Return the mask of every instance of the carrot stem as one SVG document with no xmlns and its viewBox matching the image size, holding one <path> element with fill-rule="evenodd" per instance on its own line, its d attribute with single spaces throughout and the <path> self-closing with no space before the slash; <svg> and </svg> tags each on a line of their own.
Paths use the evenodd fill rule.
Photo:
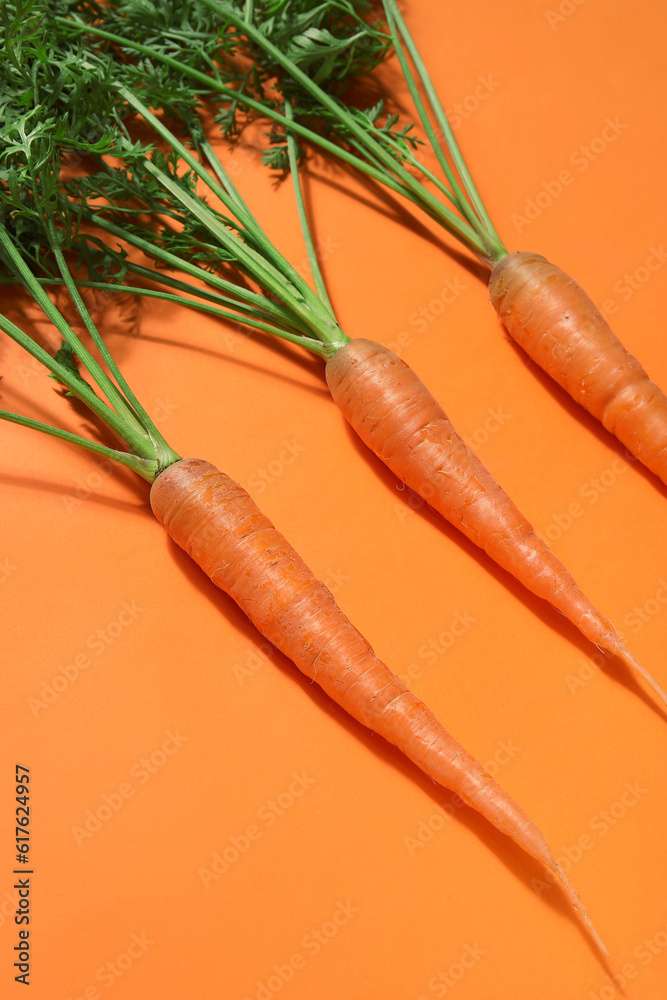
<svg viewBox="0 0 667 1000">
<path fill-rule="evenodd" d="M 422 184 L 403 168 L 354 122 L 353 118 L 310 78 L 302 74 L 307 90 L 339 116 L 344 115 L 355 136 L 351 141 L 367 156 L 382 166 L 377 167 L 297 121 L 289 123 L 287 118 L 267 104 L 254 99 L 240 90 L 236 90 L 172 57 L 133 40 L 95 26 L 56 16 L 56 23 L 106 40 L 156 59 L 229 98 L 233 102 L 238 102 L 301 136 L 416 204 L 477 255 L 486 258 L 486 249 L 475 230 L 425 190 Z M 270 51 L 289 72 L 300 72 L 295 65 L 256 32 L 252 37 L 262 47 L 270 46 Z M 241 30 L 256 31 L 240 18 L 238 24 Z M 207 0 L 201 1 L 219 12 L 219 6 Z"/>
<path fill-rule="evenodd" d="M 472 222 L 474 229 L 487 240 L 495 261 L 501 259 L 507 252 L 498 235 L 479 194 L 462 155 L 448 119 L 429 74 L 409 31 L 395 0 L 382 0 L 387 14 L 397 25 L 426 93 L 440 129 L 471 203 L 483 225 L 482 230 Z M 429 138 L 436 154 L 439 147 L 435 135 L 431 132 Z M 409 68 L 405 79 L 409 86 L 411 74 Z"/>
<path fill-rule="evenodd" d="M 124 465 L 150 483 L 154 482 L 156 471 L 156 463 L 148 459 L 134 454 L 113 449 L 100 443 L 49 424 L 10 411 L 0 410 L 0 419 L 41 432 L 75 445 Z"/>
<path fill-rule="evenodd" d="M 300 225 L 307 251 L 310 268 L 318 295 L 333 313 L 333 309 L 319 264 L 307 216 L 298 166 L 296 141 L 293 133 L 289 129 L 286 137 L 290 169 Z M 288 120 L 293 121 L 293 114 L 291 101 L 287 98 L 284 103 L 285 115 Z"/>
</svg>

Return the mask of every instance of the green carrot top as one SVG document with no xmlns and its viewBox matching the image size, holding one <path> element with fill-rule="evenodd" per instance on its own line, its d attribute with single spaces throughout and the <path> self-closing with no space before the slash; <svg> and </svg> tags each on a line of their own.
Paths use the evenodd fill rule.
<svg viewBox="0 0 667 1000">
<path fill-rule="evenodd" d="M 179 92 L 181 122 L 188 125 L 185 142 L 137 94 L 136 66 L 84 48 L 79 32 L 63 32 L 49 6 L 39 0 L 21 0 L 2 24 L 9 58 L 0 66 L 0 213 L 7 239 L 31 265 L 41 284 L 64 281 L 73 292 L 74 285 L 62 254 L 75 249 L 95 279 L 86 284 L 121 287 L 125 291 L 182 301 L 182 292 L 197 296 L 197 307 L 291 341 L 326 358 L 347 341 L 332 310 L 310 232 L 298 177 L 296 144 L 292 136 L 287 139 L 287 155 L 293 168 L 296 200 L 312 271 L 314 288 L 273 246 L 209 143 L 199 122 L 197 95 L 170 82 L 172 97 Z M 151 256 L 160 271 L 129 258 L 127 250 L 90 233 L 81 223 L 92 223 L 128 246 Z M 160 289 L 118 284 L 129 274 L 160 283 Z M 64 181 L 63 171 L 73 159 L 93 169 Z M 140 118 L 152 141 L 132 137 L 127 125 Z M 5 265 L 4 280 L 16 280 L 16 265 Z M 199 283 L 186 282 L 168 273 L 176 269 Z M 236 273 L 235 281 L 224 275 L 230 264 Z M 288 100 L 282 108 L 287 120 L 292 114 Z M 155 90 L 147 84 L 147 96 L 154 104 Z"/>
<path fill-rule="evenodd" d="M 100 155 L 112 149 L 112 134 L 105 117 L 87 106 L 91 77 L 80 71 L 80 53 L 69 47 L 58 49 L 47 43 L 43 25 L 31 5 L 3 5 L 2 22 L 5 34 L 5 57 L 1 62 L 0 78 L 0 271 L 5 279 L 22 285 L 59 332 L 63 344 L 53 357 L 6 315 L 0 315 L 0 329 L 42 364 L 51 376 L 116 435 L 128 450 L 113 449 L 94 440 L 9 411 L 0 410 L 0 418 L 48 433 L 124 464 L 149 481 L 180 457 L 170 448 L 123 377 L 92 320 L 66 262 L 65 251 L 75 231 L 67 203 L 60 197 L 59 178 L 62 156 L 84 148 Z M 65 285 L 99 356 L 87 348 L 49 297 L 35 273 L 51 273 Z M 88 131 L 88 140 L 78 138 L 85 126 Z M 97 112 L 104 108 L 101 92 Z"/>
<path fill-rule="evenodd" d="M 134 74 L 143 73 L 143 82 L 164 105 L 166 80 L 197 92 L 216 109 L 215 119 L 225 136 L 236 134 L 250 115 L 268 118 L 273 124 L 265 157 L 268 166 L 282 170 L 290 166 L 287 135 L 316 144 L 420 207 L 490 267 L 507 253 L 489 217 L 459 149 L 444 110 L 395 0 L 383 0 L 384 25 L 367 3 L 330 1 L 319 3 L 289 0 L 278 3 L 249 3 L 242 0 L 193 0 L 187 5 L 167 0 L 147 11 L 139 0 L 113 0 L 102 7 L 73 1 L 58 22 L 64 31 L 85 31 L 91 45 L 108 48 L 119 58 L 135 64 Z M 344 89 L 359 76 L 365 78 L 390 51 L 396 53 L 425 136 L 435 154 L 441 176 L 428 168 L 418 154 L 420 142 L 410 122 L 399 127 L 399 115 L 386 112 L 383 99 L 357 108 Z M 186 99 L 177 108 L 187 129 L 196 119 Z M 293 114 L 285 114 L 284 101 L 289 100 Z M 159 26 L 170 26 L 158 41 Z"/>
</svg>

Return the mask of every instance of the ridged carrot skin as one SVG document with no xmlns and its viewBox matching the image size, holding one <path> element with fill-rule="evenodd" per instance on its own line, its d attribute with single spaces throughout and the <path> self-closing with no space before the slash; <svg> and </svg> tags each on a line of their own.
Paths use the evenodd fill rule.
<svg viewBox="0 0 667 1000">
<path fill-rule="evenodd" d="M 637 359 L 627 350 L 613 332 L 599 310 L 577 283 L 560 269 L 538 254 L 527 252 L 514 252 L 501 259 L 492 272 L 489 282 L 491 300 L 509 334 L 538 365 L 624 444 L 631 453 L 667 484 L 667 397 L 648 375 Z"/>
<path fill-rule="evenodd" d="M 357 337 L 336 352 L 326 363 L 326 380 L 338 408 L 368 447 L 406 484 L 534 594 L 546 600 L 570 620 L 591 642 L 617 656 L 648 682 L 666 704 L 667 695 L 625 647 L 616 631 L 579 589 L 572 576 L 455 430 L 445 412 L 414 372 L 402 359 L 380 344 Z"/>
<path fill-rule="evenodd" d="M 152 510 L 171 538 L 193 558 L 215 585 L 232 598 L 260 632 L 350 715 L 397 747 L 427 775 L 452 791 L 554 874 L 600 946 L 579 897 L 558 866 L 542 834 L 510 796 L 450 734 L 429 709 L 381 660 L 337 605 L 330 591 L 321 583 L 240 485 L 206 461 L 186 458 L 166 468 L 153 483 L 150 496 Z"/>
</svg>

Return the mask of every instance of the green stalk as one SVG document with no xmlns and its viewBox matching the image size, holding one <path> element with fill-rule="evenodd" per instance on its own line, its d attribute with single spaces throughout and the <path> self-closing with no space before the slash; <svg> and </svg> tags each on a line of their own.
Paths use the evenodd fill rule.
<svg viewBox="0 0 667 1000">
<path fill-rule="evenodd" d="M 234 284 L 179 257 L 143 238 L 116 225 L 97 212 L 90 214 L 90 221 L 104 230 L 144 252 L 147 256 L 156 258 L 176 269 L 184 272 L 238 298 L 243 301 L 261 308 L 264 312 L 272 314 L 288 325 L 294 325 L 295 319 L 290 311 L 280 303 L 276 303 L 262 295 Z M 162 281 L 162 276 L 157 275 L 154 280 Z M 309 331 L 306 327 L 303 332 L 306 336 Z"/>
<path fill-rule="evenodd" d="M 395 0 L 382 0 L 387 17 L 392 17 L 397 25 L 424 88 L 442 134 L 471 203 L 488 234 L 494 263 L 506 255 L 507 251 L 500 239 L 481 199 L 458 146 L 452 129 L 436 90 Z M 436 152 L 439 146 L 434 135 L 431 144 Z"/>
<path fill-rule="evenodd" d="M 122 452 L 99 443 L 48 424 L 5 410 L 0 410 L 0 419 L 36 430 L 73 444 L 78 445 L 94 453 L 117 462 L 127 467 L 150 483 L 156 478 L 157 463 L 146 458 L 138 456 L 129 452 Z"/>
<path fill-rule="evenodd" d="M 473 228 L 478 231 L 478 218 L 467 201 L 455 175 L 437 140 L 434 130 L 418 89 L 417 85 L 404 51 L 400 36 L 396 30 L 396 24 L 392 10 L 393 4 L 386 2 L 385 7 L 389 26 L 393 35 L 393 42 L 405 80 L 423 126 L 432 148 L 451 187 L 454 202 Z M 483 232 L 479 235 L 484 236 Z"/>
<path fill-rule="evenodd" d="M 260 247 L 272 265 L 290 281 L 298 287 L 305 285 L 299 274 L 274 247 L 257 222 L 231 181 L 209 144 L 205 143 L 207 154 L 218 173 L 225 177 L 226 187 L 216 182 L 204 167 L 184 144 L 134 95 L 123 86 L 117 89 L 127 102 L 178 154 L 236 218 L 251 240 Z"/>
<path fill-rule="evenodd" d="M 249 291 L 164 250 L 131 232 L 127 232 L 103 217 L 93 213 L 90 217 L 90 221 L 142 251 L 213 286 L 231 290 L 255 305 L 235 301 L 232 297 L 225 295 L 219 296 L 205 289 L 179 281 L 169 276 L 127 261 L 124 265 L 129 271 L 171 287 L 176 287 L 190 294 L 215 302 L 224 301 L 240 311 L 238 315 L 219 310 L 219 315 L 272 334 L 303 347 L 327 360 L 346 341 L 341 330 L 328 341 L 317 340 L 311 323 L 302 323 L 299 317 L 285 306 L 257 293 Z M 91 284 L 109 290 L 131 290 L 131 286 L 121 284 L 100 282 Z M 289 329 L 276 326 L 263 320 L 263 316 L 270 318 L 275 317 Z M 188 299 L 178 296 L 174 297 L 188 306 L 204 308 Z M 157 297 L 157 293 L 146 290 L 145 294 Z M 289 328 L 301 329 L 301 333 L 292 332 Z M 142 294 L 139 289 L 134 294 Z"/>
<path fill-rule="evenodd" d="M 320 301 L 305 283 L 303 298 L 295 291 L 286 289 L 284 281 L 265 260 L 230 231 L 224 228 L 199 200 L 189 194 L 148 160 L 145 168 L 205 226 L 224 246 L 228 246 L 237 257 L 241 267 L 248 272 L 264 287 L 281 299 L 289 301 L 290 308 L 308 324 L 316 336 L 335 351 L 346 343 L 349 338 L 345 337 L 332 316 L 328 314 Z"/>
<path fill-rule="evenodd" d="M 110 406 L 97 396 L 90 386 L 72 376 L 66 368 L 57 362 L 7 317 L 0 315 L 0 328 L 34 357 L 42 363 L 103 421 L 111 428 L 118 437 L 141 454 L 145 454 L 147 437 L 142 428 L 139 433 L 127 407 L 122 415 L 114 411 Z M 20 281 L 24 284 L 63 338 L 69 344 L 100 388 L 107 394 L 108 387 L 115 388 L 106 374 L 84 346 L 46 294 L 15 248 L 2 225 L 0 225 L 0 240 L 8 254 Z"/>
<path fill-rule="evenodd" d="M 152 422 L 149 416 L 129 386 L 95 326 L 76 285 L 66 265 L 62 252 L 59 248 L 54 248 L 54 253 L 65 284 L 79 313 L 83 320 L 89 333 L 101 354 L 106 364 L 124 395 L 118 394 L 118 403 L 113 403 L 119 412 L 128 412 L 144 429 L 147 436 L 153 443 L 160 464 L 160 456 L 168 456 L 171 450 L 163 437 Z"/>
<path fill-rule="evenodd" d="M 299 220 L 307 252 L 310 268 L 318 295 L 333 313 L 333 309 L 319 264 L 308 220 L 299 173 L 296 141 L 293 133 L 288 130 L 287 135 L 288 154 Z M 288 120 L 293 120 L 293 114 L 290 100 L 285 100 L 285 115 Z"/>
<path fill-rule="evenodd" d="M 200 143 L 201 149 L 232 204 L 231 207 L 237 218 L 252 235 L 261 243 L 263 242 L 270 246 L 270 241 L 232 181 L 230 176 L 207 139 L 205 137 Z"/>
<path fill-rule="evenodd" d="M 398 180 L 386 170 L 380 170 L 295 120 L 290 126 L 292 131 L 405 198 L 422 209 L 472 251 L 481 256 L 485 256 L 485 249 L 474 230 L 432 196 L 406 171 L 402 170 L 405 181 Z M 170 56 L 155 51 L 148 46 L 130 40 L 100 28 L 57 16 L 54 20 L 61 25 L 73 27 L 82 34 L 88 33 L 150 57 L 185 74 L 234 101 L 239 102 L 287 129 L 287 118 L 270 107 L 238 91 Z M 343 118 L 342 109 L 337 105 L 338 118 Z M 373 158 L 373 151 L 368 149 L 369 158 Z M 314 85 L 317 91 L 326 96 L 320 88 Z M 391 157 L 392 171 L 396 165 Z"/>
<path fill-rule="evenodd" d="M 364 148 L 369 148 L 388 171 L 393 174 L 425 204 L 429 204 L 437 211 L 444 214 L 461 239 L 468 229 L 474 237 L 474 242 L 478 243 L 478 237 L 474 230 L 447 209 L 436 199 L 378 143 L 373 140 L 365 129 L 335 100 L 320 87 L 252 25 L 247 23 L 232 10 L 221 0 L 200 0 L 209 8 L 222 14 L 225 19 L 247 35 L 289 73 L 291 77 L 322 105 L 342 121 Z M 478 248 L 484 252 L 484 246 Z"/>
<path fill-rule="evenodd" d="M 271 321 L 276 318 L 269 310 L 265 310 L 259 306 L 252 307 L 245 302 L 237 300 L 230 296 L 222 295 L 205 288 L 200 287 L 180 281 L 163 272 L 159 272 L 125 260 L 125 268 L 132 273 L 168 287 L 174 288 L 197 297 L 211 303 L 215 303 L 222 312 L 229 306 L 238 311 L 238 316 L 234 315 L 237 320 L 249 324 L 259 321 L 266 330 L 274 329 L 278 331 L 278 327 Z M 190 301 L 182 296 L 175 297 L 182 301 Z M 129 286 L 118 284 L 120 291 Z M 100 282 L 102 288 L 109 288 L 108 284 Z M 79 286 L 84 283 L 78 280 Z"/>
<path fill-rule="evenodd" d="M 46 294 L 16 249 L 6 230 L 4 225 L 0 222 L 0 241 L 19 280 L 26 285 L 42 310 L 56 327 L 63 338 L 68 342 L 107 397 L 112 406 L 119 405 L 121 412 L 117 415 L 124 419 L 132 417 L 128 411 L 123 412 L 122 400 L 116 388 L 111 380 L 81 342 L 54 304 Z M 114 412 L 106 404 L 102 404 L 111 412 Z"/>
<path fill-rule="evenodd" d="M 312 338 L 297 335 L 261 321 L 214 306 L 207 302 L 194 300 L 181 295 L 166 292 L 159 289 L 148 289 L 143 287 L 97 281 L 76 279 L 76 287 L 87 288 L 108 292 L 128 293 L 135 296 L 162 300 L 210 314 L 226 321 L 253 328 L 296 344 L 325 359 L 331 356 L 331 351 L 319 341 Z M 38 278 L 40 284 L 47 286 L 64 284 L 59 278 Z M 188 291 L 203 295 L 206 290 L 196 290 L 186 286 Z M 0 278 L 0 284 L 7 283 Z"/>
</svg>

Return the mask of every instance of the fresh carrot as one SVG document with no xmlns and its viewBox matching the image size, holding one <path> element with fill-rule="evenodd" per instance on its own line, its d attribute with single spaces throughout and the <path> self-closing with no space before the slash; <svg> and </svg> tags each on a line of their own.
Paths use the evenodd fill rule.
<svg viewBox="0 0 667 1000">
<path fill-rule="evenodd" d="M 259 631 L 349 714 L 397 747 L 427 775 L 451 790 L 553 874 L 598 946 L 606 952 L 572 884 L 568 881 L 538 828 L 486 770 L 456 741 L 430 711 L 377 656 L 339 608 L 329 590 L 312 573 L 294 549 L 261 512 L 244 489 L 205 460 L 180 458 L 164 439 L 125 380 L 88 313 L 56 242 L 51 249 L 76 307 L 103 360 L 103 365 L 90 353 L 39 284 L 4 225 L 0 221 L 0 256 L 63 336 L 63 346 L 53 359 L 37 342 L 1 313 L 0 329 L 24 349 L 124 443 L 127 450 L 117 450 L 96 441 L 10 411 L 0 410 L 0 418 L 78 445 L 128 467 L 151 483 L 150 503 L 157 520 L 220 589 L 229 594 Z M 80 374 L 77 357 L 88 378 Z"/>
<path fill-rule="evenodd" d="M 606 952 L 577 894 L 559 866 L 542 834 L 516 803 L 469 753 L 454 739 L 425 704 L 378 658 L 368 643 L 339 608 L 329 590 L 311 572 L 297 553 L 259 509 L 245 490 L 209 462 L 189 458 L 172 464 L 154 480 L 150 496 L 152 511 L 174 541 L 190 555 L 217 587 L 232 597 L 258 630 L 351 716 L 398 748 L 427 775 L 452 791 L 554 874 L 599 947 Z"/>
<path fill-rule="evenodd" d="M 579 589 L 568 572 L 456 432 L 427 389 L 405 364 L 378 344 L 348 338 L 339 326 L 318 264 L 298 175 L 297 150 L 291 132 L 285 140 L 315 291 L 270 242 L 208 142 L 198 135 L 199 159 L 146 105 L 140 95 L 125 86 L 121 60 L 104 70 L 115 82 L 120 114 L 136 113 L 192 172 L 177 171 L 173 161 L 148 157 L 140 144 L 122 148 L 119 161 L 91 176 L 78 178 L 73 189 L 77 203 L 66 203 L 62 215 L 80 210 L 84 218 L 171 268 L 178 267 L 207 284 L 206 307 L 224 318 L 235 318 L 309 349 L 327 360 L 327 379 L 334 399 L 354 429 L 395 474 L 533 593 L 551 602 L 592 642 L 621 659 L 667 704 L 667 694 L 625 647 L 616 631 Z M 127 213 L 137 213 L 137 201 L 148 212 L 167 214 L 179 224 L 177 233 L 165 228 L 157 237 L 152 221 L 142 227 L 127 224 Z M 266 294 L 261 294 L 220 279 L 215 268 L 221 261 L 232 262 Z M 122 260 L 118 265 L 164 284 L 183 287 L 163 270 L 150 270 Z M 193 196 L 198 180 L 224 205 L 225 215 L 216 212 L 204 199 Z M 192 118 L 196 118 L 197 94 L 182 95 L 183 104 L 193 100 Z M 285 116 L 291 121 L 291 104 L 285 101 Z M 201 295 L 201 285 L 188 288 L 194 296 Z M 186 305 L 196 305 L 196 298 L 181 299 Z M 169 80 L 166 71 L 160 77 L 161 87 Z M 100 196 L 108 199 L 102 211 Z M 193 264 L 203 258 L 206 267 Z"/>
<path fill-rule="evenodd" d="M 435 781 L 451 789 L 530 854 L 553 870 L 551 856 L 541 834 L 490 775 L 453 739 L 429 709 L 379 658 L 337 605 L 330 591 L 322 584 L 241 486 L 206 460 L 178 460 L 157 476 L 151 487 L 150 500 L 153 513 L 171 537 L 196 563 L 217 586 L 231 597 L 260 632 L 351 716 L 397 747 Z"/>
<path fill-rule="evenodd" d="M 346 419 L 366 444 L 401 480 L 427 501 L 437 511 L 533 593 L 551 603 L 593 643 L 622 660 L 651 686 L 666 705 L 667 694 L 623 644 L 617 632 L 581 591 L 570 574 L 501 487 L 457 433 L 443 410 L 415 373 L 404 361 L 385 347 L 359 337 L 334 353 L 327 363 L 326 376 L 331 394 Z"/>
<path fill-rule="evenodd" d="M 560 269 L 538 254 L 527 252 L 515 252 L 502 257 L 491 273 L 489 284 L 491 300 L 508 333 L 539 365 L 625 445 L 631 453 L 667 484 L 667 398 L 613 333 L 603 316 L 579 285 Z"/>
</svg>

